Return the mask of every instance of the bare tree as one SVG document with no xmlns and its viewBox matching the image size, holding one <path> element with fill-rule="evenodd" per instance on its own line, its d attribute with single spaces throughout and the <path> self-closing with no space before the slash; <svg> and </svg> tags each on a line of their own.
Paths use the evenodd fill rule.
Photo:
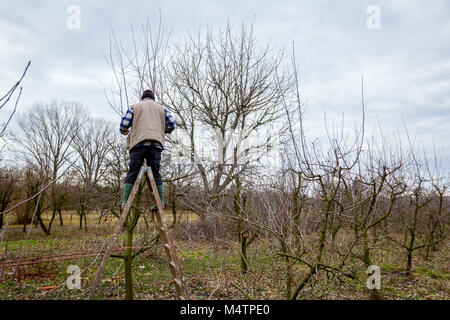
<svg viewBox="0 0 450 320">
<path fill-rule="evenodd" d="M 401 143 L 395 139 L 388 141 L 380 130 L 378 135 L 372 137 L 372 140 L 367 141 L 365 148 L 357 164 L 354 176 L 350 178 L 352 180 L 343 180 L 343 188 L 344 200 L 338 202 L 341 213 L 345 214 L 344 209 L 346 206 L 350 208 L 349 213 L 349 223 L 354 231 L 354 243 L 362 242 L 362 254 L 360 257 L 367 269 L 372 264 L 371 257 L 371 250 L 379 241 L 382 237 L 378 231 L 378 226 L 389 217 L 393 210 L 396 202 L 405 191 L 406 187 L 401 177 L 403 168 L 407 165 L 407 159 L 404 159 L 401 149 Z"/>
<path fill-rule="evenodd" d="M 185 44 L 177 47 L 165 74 L 166 81 L 163 93 L 163 102 L 176 113 L 178 126 L 185 132 L 185 141 L 178 141 L 177 148 L 184 148 L 191 160 L 196 162 L 205 192 L 212 197 L 216 197 L 234 180 L 236 175 L 246 170 L 250 162 L 260 160 L 261 154 L 257 148 L 273 143 L 274 136 L 268 132 L 267 124 L 273 124 L 283 115 L 281 101 L 292 86 L 291 77 L 286 72 L 282 72 L 280 67 L 282 53 L 272 57 L 269 43 L 261 48 L 257 46 L 252 27 L 243 25 L 239 34 L 233 32 L 231 27 L 228 23 L 224 30 L 220 30 L 216 37 L 210 29 L 205 37 L 191 35 Z M 210 161 L 202 161 L 202 147 L 204 152 L 214 152 L 217 156 Z M 201 140 L 196 134 L 202 135 Z"/>
<path fill-rule="evenodd" d="M 344 182 L 349 180 L 354 169 L 360 160 L 364 136 L 364 99 L 362 103 L 363 116 L 360 130 L 355 130 L 352 138 L 341 128 L 330 127 L 325 118 L 325 128 L 327 132 L 328 140 L 325 145 L 320 145 L 316 139 L 310 142 L 307 138 L 303 124 L 303 108 L 298 87 L 298 74 L 294 53 L 293 58 L 293 68 L 296 85 L 294 102 L 296 106 L 295 112 L 288 107 L 292 101 L 284 100 L 284 104 L 288 123 L 289 137 L 286 154 L 286 172 L 292 172 L 291 179 L 295 181 L 293 192 L 293 201 L 286 201 L 287 197 L 282 194 L 265 200 L 261 199 L 266 207 L 268 221 L 256 223 L 262 229 L 267 231 L 276 236 L 280 243 L 280 250 L 278 254 L 284 259 L 286 268 L 286 297 L 295 300 L 311 279 L 321 271 L 352 277 L 344 272 L 343 268 L 352 246 L 348 247 L 346 253 L 341 253 L 342 257 L 338 264 L 328 254 L 331 249 L 330 237 L 333 215 L 337 212 L 350 210 L 349 205 L 341 209 L 342 204 L 340 200 Z M 307 272 L 303 273 L 299 280 L 294 279 L 291 272 L 293 263 L 299 263 L 307 267 Z M 314 232 L 313 243 L 308 240 L 305 230 L 308 220 L 312 220 L 310 226 Z"/>
<path fill-rule="evenodd" d="M 109 151 L 105 159 L 105 171 L 100 183 L 105 187 L 104 198 L 106 206 L 104 208 L 104 216 L 111 214 L 119 217 L 121 206 L 122 189 L 124 178 L 127 172 L 127 165 L 129 161 L 129 155 L 122 138 L 117 129 L 110 133 L 109 140 L 105 142 L 109 145 Z"/>
<path fill-rule="evenodd" d="M 444 240 L 447 234 L 447 228 L 446 223 L 449 213 L 445 206 L 445 196 L 448 189 L 449 185 L 442 173 L 441 167 L 441 163 L 439 162 L 436 150 L 434 152 L 434 158 L 431 164 L 427 161 L 425 163 L 427 172 L 430 177 L 431 189 L 432 187 L 431 196 L 432 198 L 427 209 L 428 215 L 426 225 L 426 242 L 432 245 L 425 246 L 424 260 L 430 260 L 431 251 L 435 251 L 438 244 Z"/>
<path fill-rule="evenodd" d="M 129 106 L 140 98 L 144 90 L 150 88 L 157 93 L 162 91 L 160 87 L 164 77 L 163 73 L 166 62 L 165 58 L 168 52 L 168 43 L 170 36 L 164 29 L 160 11 L 159 20 L 155 29 L 148 18 L 146 22 L 140 26 L 138 34 L 135 30 L 135 26 L 131 25 L 131 34 L 128 38 L 130 41 L 124 44 L 116 35 L 115 31 L 111 27 L 109 51 L 106 60 L 112 71 L 112 84 L 105 89 L 105 94 L 109 107 L 116 112 L 119 116 L 123 116 Z"/>
<path fill-rule="evenodd" d="M 38 175 L 40 180 L 46 182 L 56 180 L 60 171 L 69 162 L 71 157 L 74 153 L 72 146 L 72 142 L 76 135 L 80 127 L 83 114 L 81 105 L 75 102 L 58 102 L 54 100 L 49 103 L 37 103 L 26 113 L 22 114 L 18 121 L 19 126 L 21 130 L 21 134 L 15 136 L 15 140 L 20 148 L 18 154 L 21 159 L 25 161 L 30 168 Z M 61 221 L 61 194 L 58 193 L 56 183 L 50 186 L 50 199 L 53 210 L 52 222 L 57 211 L 59 212 Z M 45 227 L 41 217 L 42 212 L 39 209 L 36 216 L 43 229 L 44 233 L 50 234 L 50 227 Z"/>
<path fill-rule="evenodd" d="M 74 167 L 79 180 L 80 186 L 80 191 L 79 208 L 78 212 L 80 219 L 80 230 L 84 219 L 85 229 L 87 232 L 87 216 L 92 207 L 92 201 L 98 184 L 106 172 L 106 159 L 108 154 L 111 150 L 110 139 L 113 131 L 112 124 L 102 119 L 86 118 L 83 124 L 79 129 L 76 134 L 73 141 L 73 146 L 80 158 L 79 164 Z"/>
<path fill-rule="evenodd" d="M 178 217 L 177 210 L 180 200 L 188 196 L 185 192 L 194 181 L 198 173 L 193 164 L 189 162 L 185 163 L 177 161 L 173 161 L 173 159 L 170 155 L 167 157 L 163 157 L 161 165 L 162 169 L 163 181 L 166 185 L 167 191 L 166 203 L 167 202 L 166 208 L 170 208 L 173 217 L 172 226 L 175 226 L 178 222 Z M 167 149 L 176 148 L 171 143 Z M 185 203 L 186 199 L 182 201 Z"/>
<path fill-rule="evenodd" d="M 445 237 L 445 233 L 437 232 L 439 227 L 428 224 L 435 218 L 439 218 L 443 216 L 443 194 L 445 189 L 445 185 L 440 184 L 441 177 L 431 175 L 431 171 L 427 170 L 428 166 L 428 160 L 426 156 L 420 157 L 414 148 L 407 132 L 410 148 L 410 154 L 412 158 L 412 164 L 408 169 L 407 173 L 404 177 L 404 183 L 407 187 L 406 193 L 402 200 L 402 206 L 399 210 L 401 214 L 400 225 L 400 230 L 396 229 L 396 233 L 402 234 L 402 240 L 397 240 L 395 236 L 389 238 L 404 250 L 406 257 L 406 274 L 409 275 L 412 271 L 414 253 L 420 249 L 426 249 L 432 247 L 443 241 Z M 437 200 L 437 207 L 433 200 Z"/>
</svg>

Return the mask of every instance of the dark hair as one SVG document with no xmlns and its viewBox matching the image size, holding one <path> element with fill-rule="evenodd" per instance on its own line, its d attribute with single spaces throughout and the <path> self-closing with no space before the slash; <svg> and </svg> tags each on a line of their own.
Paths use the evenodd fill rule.
<svg viewBox="0 0 450 320">
<path fill-rule="evenodd" d="M 153 91 L 149 90 L 145 90 L 142 95 L 141 100 L 146 99 L 144 98 L 149 98 L 153 100 L 155 99 Z"/>
</svg>

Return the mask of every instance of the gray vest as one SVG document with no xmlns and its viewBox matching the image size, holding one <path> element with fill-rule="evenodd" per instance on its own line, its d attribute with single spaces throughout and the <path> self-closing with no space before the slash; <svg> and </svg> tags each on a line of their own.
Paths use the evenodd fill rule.
<svg viewBox="0 0 450 320">
<path fill-rule="evenodd" d="M 136 104 L 132 105 L 130 109 L 133 111 L 133 119 L 130 132 L 127 137 L 127 141 L 126 146 L 128 150 L 134 147 L 135 145 L 144 140 L 155 140 L 159 142 L 164 146 L 165 120 L 165 115 L 163 106 L 150 99 L 147 99 Z"/>
</svg>

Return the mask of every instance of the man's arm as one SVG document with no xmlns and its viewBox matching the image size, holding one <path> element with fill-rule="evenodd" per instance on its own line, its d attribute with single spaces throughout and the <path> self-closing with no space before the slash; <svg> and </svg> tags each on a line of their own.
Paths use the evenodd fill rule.
<svg viewBox="0 0 450 320">
<path fill-rule="evenodd" d="M 134 114 L 132 110 L 132 108 L 131 108 L 127 110 L 127 112 L 124 117 L 122 117 L 120 125 L 120 130 L 121 134 L 126 135 L 129 133 L 129 129 L 132 125 L 133 118 Z"/>
<path fill-rule="evenodd" d="M 169 113 L 167 109 L 164 109 L 165 117 L 165 133 L 170 133 L 175 129 L 176 123 L 172 116 Z"/>
</svg>

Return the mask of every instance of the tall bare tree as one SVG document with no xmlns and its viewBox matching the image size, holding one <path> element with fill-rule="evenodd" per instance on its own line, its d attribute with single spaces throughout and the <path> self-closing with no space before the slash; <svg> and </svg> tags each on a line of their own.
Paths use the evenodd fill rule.
<svg viewBox="0 0 450 320">
<path fill-rule="evenodd" d="M 15 135 L 15 140 L 19 147 L 19 157 L 26 162 L 30 169 L 35 171 L 41 181 L 45 182 L 55 180 L 62 169 L 70 160 L 74 153 L 72 143 L 80 127 L 84 114 L 83 110 L 80 104 L 76 102 L 58 101 L 54 100 L 49 103 L 37 103 L 28 111 L 19 117 L 18 123 L 21 130 L 20 135 Z M 56 184 L 53 184 L 48 192 L 53 210 L 53 217 L 58 210 L 62 221 L 60 208 L 62 204 Z M 37 216 L 37 220 L 41 225 L 45 234 L 50 234 L 50 228 L 44 226 L 41 216 L 42 212 L 38 209 Z"/>
<path fill-rule="evenodd" d="M 188 157 L 196 162 L 205 192 L 215 198 L 234 180 L 235 175 L 246 170 L 251 162 L 260 160 L 261 152 L 256 152 L 262 146 L 274 143 L 274 136 L 267 125 L 272 125 L 283 115 L 282 100 L 292 87 L 292 77 L 281 69 L 282 53 L 273 55 L 269 44 L 258 46 L 253 31 L 253 26 L 242 25 L 240 32 L 235 33 L 229 23 L 215 35 L 210 29 L 204 37 L 199 34 L 195 36 L 190 35 L 186 43 L 177 47 L 166 70 L 162 101 L 175 112 L 179 126 L 185 133 L 185 140 L 178 143 L 177 147 L 188 151 Z M 202 161 L 202 148 L 206 154 L 214 152 L 213 161 Z"/>
<path fill-rule="evenodd" d="M 75 166 L 80 185 L 80 200 L 78 213 L 80 218 L 80 230 L 84 219 L 85 227 L 87 232 L 87 216 L 92 207 L 92 201 L 98 184 L 106 172 L 106 159 L 108 154 L 111 150 L 110 142 L 110 138 L 113 132 L 112 124 L 102 119 L 86 118 L 83 124 L 79 129 L 73 140 L 73 146 L 80 158 L 78 165 Z"/>
</svg>

